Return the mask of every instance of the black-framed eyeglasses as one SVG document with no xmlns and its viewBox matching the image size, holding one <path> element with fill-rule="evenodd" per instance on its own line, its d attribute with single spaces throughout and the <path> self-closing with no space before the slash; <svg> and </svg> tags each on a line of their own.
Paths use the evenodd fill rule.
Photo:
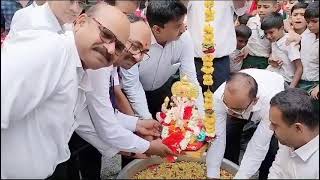
<svg viewBox="0 0 320 180">
<path fill-rule="evenodd" d="M 244 114 L 250 106 L 252 104 L 253 100 L 252 99 L 248 105 L 247 105 L 245 109 L 241 110 L 236 110 L 228 107 L 225 102 L 224 97 L 224 93 L 223 93 L 221 98 L 223 102 L 223 104 L 228 111 L 232 112 L 232 113 L 237 115 L 239 116 L 243 116 Z"/>
<path fill-rule="evenodd" d="M 140 42 L 136 41 L 128 40 L 129 43 L 130 41 L 130 46 L 127 50 L 132 56 L 137 55 L 145 56 L 144 59 L 144 60 L 148 60 L 150 57 L 149 53 L 148 55 L 149 49 L 143 49 L 143 45 Z"/>
<path fill-rule="evenodd" d="M 115 42 L 115 54 L 118 55 L 122 54 L 123 52 L 126 48 L 126 46 L 119 40 L 118 39 L 114 33 L 109 29 L 103 26 L 99 21 L 92 17 L 91 18 L 99 25 L 98 27 L 100 31 L 100 38 L 104 43 L 109 44 Z"/>
</svg>

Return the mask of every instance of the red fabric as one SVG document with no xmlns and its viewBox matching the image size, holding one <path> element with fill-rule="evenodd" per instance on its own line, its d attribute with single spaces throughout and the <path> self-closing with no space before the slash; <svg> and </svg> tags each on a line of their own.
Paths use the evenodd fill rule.
<svg viewBox="0 0 320 180">
<path fill-rule="evenodd" d="M 180 142 L 184 139 L 184 136 L 180 129 L 179 131 L 174 132 L 169 135 L 170 136 L 162 140 L 163 144 L 167 145 L 167 146 L 173 153 L 177 154 L 179 153 L 178 148 L 179 150 L 180 144 L 179 146 Z M 174 156 L 168 156 L 167 159 L 169 162 L 173 162 L 175 161 Z"/>
<path fill-rule="evenodd" d="M 248 12 L 251 16 L 252 14 L 252 12 L 256 10 L 257 10 L 257 0 L 254 0 L 252 3 L 252 4 Z"/>
<path fill-rule="evenodd" d="M 192 114 L 192 108 L 193 107 L 189 106 L 184 108 L 184 112 L 183 119 L 185 120 L 189 120 L 191 118 Z"/>
</svg>

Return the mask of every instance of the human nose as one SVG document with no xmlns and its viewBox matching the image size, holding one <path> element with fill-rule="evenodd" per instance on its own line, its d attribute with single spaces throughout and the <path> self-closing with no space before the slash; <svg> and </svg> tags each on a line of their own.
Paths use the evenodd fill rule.
<svg viewBox="0 0 320 180">
<path fill-rule="evenodd" d="M 111 42 L 113 43 L 104 43 L 104 45 L 103 46 L 107 49 L 108 53 L 113 55 L 114 53 L 115 55 L 115 42 Z"/>
</svg>

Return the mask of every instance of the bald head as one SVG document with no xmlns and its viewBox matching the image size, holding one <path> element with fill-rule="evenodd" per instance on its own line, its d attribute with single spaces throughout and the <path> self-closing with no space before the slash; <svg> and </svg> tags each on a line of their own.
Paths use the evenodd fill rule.
<svg viewBox="0 0 320 180">
<path fill-rule="evenodd" d="M 89 8 L 86 12 L 87 15 L 96 19 L 105 27 L 106 27 L 113 32 L 122 43 L 126 42 L 129 36 L 130 28 L 130 23 L 126 15 L 118 9 L 104 2 L 100 2 L 95 5 Z M 125 36 L 121 36 L 118 34 L 125 34 Z"/>
<path fill-rule="evenodd" d="M 226 89 L 231 92 L 230 93 L 234 94 L 238 94 L 245 95 L 251 99 L 255 98 L 257 94 L 258 88 L 258 87 L 257 83 L 253 77 L 245 73 L 239 72 L 235 72 L 237 73 L 232 73 L 226 83 Z"/>
</svg>

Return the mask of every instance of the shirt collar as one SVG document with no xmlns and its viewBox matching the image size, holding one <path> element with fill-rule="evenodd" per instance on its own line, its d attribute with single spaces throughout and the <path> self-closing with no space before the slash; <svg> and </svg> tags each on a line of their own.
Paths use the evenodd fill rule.
<svg viewBox="0 0 320 180">
<path fill-rule="evenodd" d="M 318 135 L 306 144 L 303 146 L 294 151 L 294 155 L 295 154 L 300 157 L 303 161 L 307 161 L 314 153 L 315 152 L 318 150 L 319 150 L 319 135 Z"/>
<path fill-rule="evenodd" d="M 64 31 L 63 30 L 56 17 L 49 6 L 48 2 L 47 1 L 44 5 L 36 7 L 37 8 L 39 8 L 37 12 L 40 12 L 40 14 L 35 14 L 36 18 L 35 16 L 33 23 L 36 26 L 34 27 L 35 29 L 38 27 L 42 29 L 46 29 L 52 31 L 60 33 Z"/>
<path fill-rule="evenodd" d="M 285 43 L 285 42 L 287 38 L 286 39 L 286 34 L 284 34 L 284 36 L 279 39 L 279 40 L 275 42 L 277 45 L 278 46 L 280 46 Z"/>
<path fill-rule="evenodd" d="M 158 44 L 156 39 L 152 31 L 151 36 L 151 45 Z"/>
</svg>

